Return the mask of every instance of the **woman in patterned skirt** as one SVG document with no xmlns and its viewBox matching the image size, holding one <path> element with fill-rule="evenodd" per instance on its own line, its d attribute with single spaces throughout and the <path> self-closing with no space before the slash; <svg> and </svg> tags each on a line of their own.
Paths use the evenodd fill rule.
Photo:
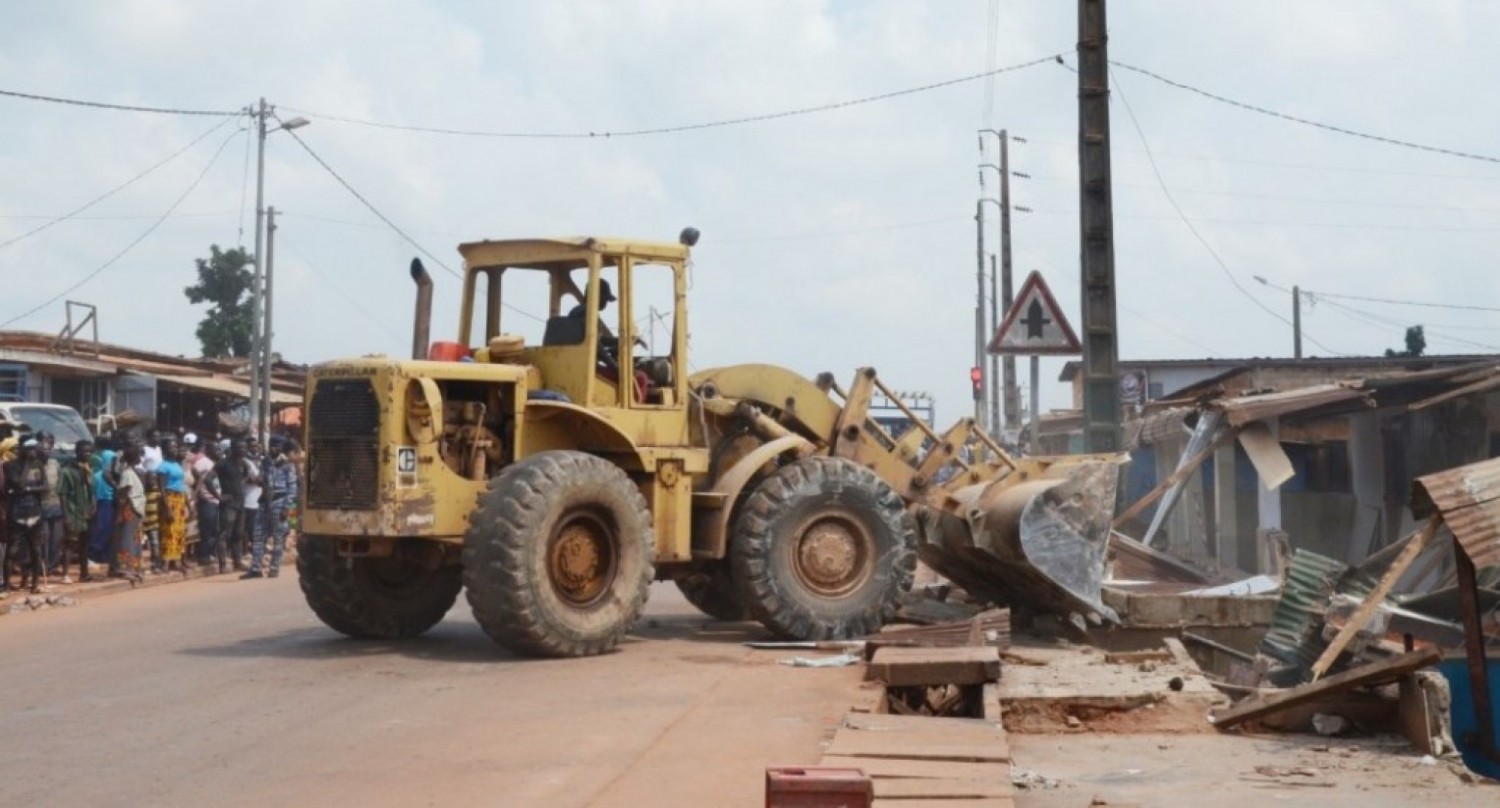
<svg viewBox="0 0 1500 808">
<path fill-rule="evenodd" d="M 183 453 L 180 444 L 174 439 L 163 440 L 162 447 L 163 462 L 156 468 L 163 496 L 158 514 L 160 534 L 161 556 L 165 562 L 167 571 L 183 571 L 186 542 L 187 524 L 189 517 L 189 502 Z"/>
<path fill-rule="evenodd" d="M 116 526 L 114 533 L 116 561 L 119 576 L 138 581 L 141 577 L 141 545 L 139 538 L 141 520 L 145 510 L 145 495 L 144 484 L 136 469 L 141 460 L 141 449 L 133 444 L 124 451 L 124 462 L 115 487 L 116 507 L 113 513 Z"/>
</svg>

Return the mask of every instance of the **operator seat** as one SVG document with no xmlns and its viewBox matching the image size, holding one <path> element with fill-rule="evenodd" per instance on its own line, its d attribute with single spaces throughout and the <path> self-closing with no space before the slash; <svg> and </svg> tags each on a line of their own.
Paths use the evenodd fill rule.
<svg viewBox="0 0 1500 808">
<path fill-rule="evenodd" d="M 586 334 L 586 322 L 581 318 L 565 316 L 553 316 L 546 321 L 542 346 L 555 346 L 578 345 L 584 342 Z"/>
</svg>

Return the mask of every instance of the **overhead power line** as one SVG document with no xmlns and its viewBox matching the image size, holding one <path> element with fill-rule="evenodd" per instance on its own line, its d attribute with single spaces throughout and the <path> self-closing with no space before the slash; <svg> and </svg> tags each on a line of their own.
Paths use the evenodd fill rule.
<svg viewBox="0 0 1500 808">
<path fill-rule="evenodd" d="M 1466 304 L 1445 303 L 1405 300 L 1315 291 L 1311 290 L 1303 290 L 1305 294 L 1311 295 L 1317 298 L 1326 298 L 1342 300 L 1349 300 L 1416 307 L 1491 312 L 1500 312 L 1500 307 L 1482 306 Z"/>
<path fill-rule="evenodd" d="M 233 116 L 244 114 L 245 109 L 218 110 L 192 109 L 120 104 L 52 96 L 0 89 L 0 96 L 6 96 L 28 100 L 92 108 L 122 111 L 191 116 Z"/>
<path fill-rule="evenodd" d="M 1112 78 L 1117 93 L 1130 120 L 1141 141 L 1154 175 L 1163 194 L 1184 225 L 1198 242 L 1203 246 L 1218 267 L 1236 290 L 1269 315 L 1289 326 L 1295 327 L 1291 320 L 1273 309 L 1249 291 L 1239 280 L 1223 259 L 1196 227 L 1177 202 L 1167 185 L 1152 153 L 1150 145 L 1117 79 Z M 1314 345 L 1331 354 L 1339 354 L 1313 337 L 1303 328 L 1302 337 Z"/>
<path fill-rule="evenodd" d="M 111 189 L 87 202 L 73 211 L 51 219 L 43 224 L 0 243 L 0 250 L 44 231 L 61 222 L 77 218 L 81 214 L 166 165 L 227 124 L 232 119 L 226 118 L 204 132 L 187 144 L 158 162 L 152 165 Z"/>
<path fill-rule="evenodd" d="M 852 99 L 767 113 L 672 126 L 629 130 L 551 131 L 500 131 L 450 128 L 397 124 L 329 114 L 282 105 L 282 110 L 313 118 L 391 130 L 473 137 L 524 139 L 577 139 L 634 137 L 669 134 L 770 121 L 848 108 L 930 91 L 975 81 L 1056 61 L 1062 58 L 1062 54 L 1051 54 L 1033 60 L 929 84 Z"/>
<path fill-rule="evenodd" d="M 429 251 L 378 209 L 363 195 L 354 188 L 319 155 L 306 142 L 294 129 L 283 128 L 307 153 L 320 166 L 373 214 L 383 222 L 394 232 L 423 255 L 430 259 L 450 275 L 461 280 L 463 276 L 438 257 Z M 521 315 L 540 322 L 546 322 L 545 318 L 533 314 L 508 303 L 504 303 L 505 307 Z"/>
<path fill-rule="evenodd" d="M 0 328 L 8 327 L 14 323 L 40 311 L 93 280 L 117 262 L 158 229 L 161 224 L 166 221 L 198 186 L 215 164 L 225 148 L 239 133 L 235 131 L 222 141 L 204 168 L 166 210 L 137 237 L 109 259 L 82 278 L 43 302 L 0 324 Z"/>
<path fill-rule="evenodd" d="M 1191 85 L 1171 79 L 1149 70 L 1111 59 L 1110 65 L 1148 77 L 1172 87 L 1190 92 L 1232 106 L 1264 115 L 1340 134 L 1396 146 L 1489 163 L 1500 163 L 1500 157 L 1467 152 L 1368 133 L 1341 126 L 1321 122 L 1281 112 L 1234 99 Z"/>
</svg>

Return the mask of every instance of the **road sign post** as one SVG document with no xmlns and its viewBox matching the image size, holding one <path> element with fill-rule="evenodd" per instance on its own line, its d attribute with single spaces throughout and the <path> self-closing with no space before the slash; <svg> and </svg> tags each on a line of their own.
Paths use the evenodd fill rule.
<svg viewBox="0 0 1500 808">
<path fill-rule="evenodd" d="M 1081 354 L 1080 342 L 1039 272 L 1033 271 L 1025 280 L 988 346 L 988 352 L 1001 355 L 1024 355 L 1030 357 L 1031 454 L 1039 452 L 1040 414 L 1039 409 L 1039 360 L 1042 355 L 1069 356 Z"/>
</svg>

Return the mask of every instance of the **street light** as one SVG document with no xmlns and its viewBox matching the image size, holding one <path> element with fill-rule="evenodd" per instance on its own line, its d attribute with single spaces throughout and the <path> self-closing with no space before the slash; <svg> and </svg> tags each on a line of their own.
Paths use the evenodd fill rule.
<svg viewBox="0 0 1500 808">
<path fill-rule="evenodd" d="M 271 327 L 272 319 L 270 267 L 265 260 L 264 152 L 266 136 L 269 132 L 298 129 L 311 123 L 308 119 L 300 116 L 278 121 L 278 127 L 267 129 L 267 119 L 274 116 L 274 109 L 262 98 L 251 113 L 257 120 L 258 139 L 255 242 L 253 255 L 251 369 L 248 408 L 251 432 L 263 441 L 268 439 L 272 372 Z"/>
</svg>

